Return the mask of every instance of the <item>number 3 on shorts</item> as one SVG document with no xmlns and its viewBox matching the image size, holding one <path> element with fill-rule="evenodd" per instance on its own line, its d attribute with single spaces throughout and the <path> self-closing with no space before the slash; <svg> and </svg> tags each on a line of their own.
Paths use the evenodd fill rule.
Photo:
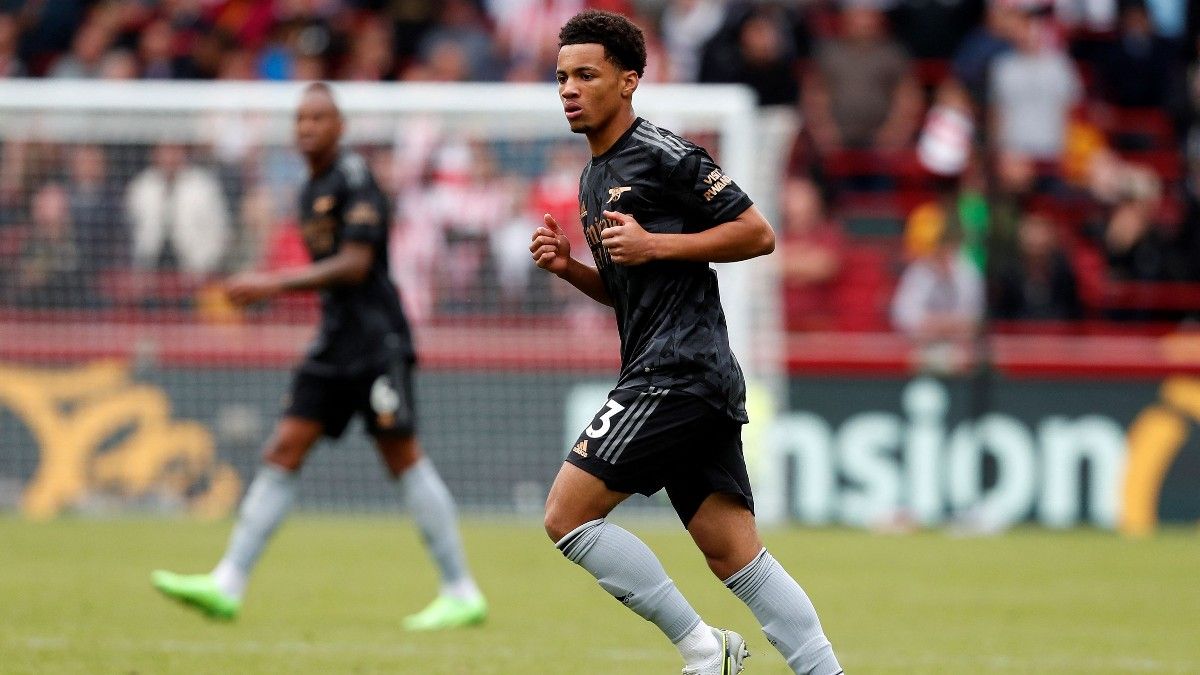
<svg viewBox="0 0 1200 675">
<path fill-rule="evenodd" d="M 610 399 L 605 402 L 607 409 L 597 418 L 600 424 L 598 428 L 588 427 L 585 431 L 587 436 L 594 439 L 602 437 L 611 429 L 611 418 L 625 409 L 625 407 Z"/>
</svg>

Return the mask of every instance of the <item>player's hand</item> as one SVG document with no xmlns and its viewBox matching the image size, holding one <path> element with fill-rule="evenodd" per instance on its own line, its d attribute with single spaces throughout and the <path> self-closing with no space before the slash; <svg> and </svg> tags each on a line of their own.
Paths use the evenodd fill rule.
<svg viewBox="0 0 1200 675">
<path fill-rule="evenodd" d="M 602 243 L 606 248 L 614 262 L 626 266 L 639 265 L 655 259 L 655 237 L 641 226 L 633 216 L 619 212 L 605 211 L 602 216 L 616 222 L 603 230 L 601 234 Z"/>
<path fill-rule="evenodd" d="M 544 214 L 544 225 L 535 230 L 529 250 L 535 263 L 538 267 L 560 276 L 566 272 L 571 258 L 570 243 L 565 234 L 553 217 L 549 214 Z"/>
<path fill-rule="evenodd" d="M 271 298 L 283 291 L 282 286 L 273 275 L 253 271 L 236 274 L 224 283 L 224 290 L 229 300 L 235 305 L 243 306 Z"/>
</svg>

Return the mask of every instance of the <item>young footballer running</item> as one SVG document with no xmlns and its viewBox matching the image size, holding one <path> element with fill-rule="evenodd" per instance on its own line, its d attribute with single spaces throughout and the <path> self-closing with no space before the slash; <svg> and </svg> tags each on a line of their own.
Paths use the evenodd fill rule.
<svg viewBox="0 0 1200 675">
<path fill-rule="evenodd" d="M 698 146 L 635 115 L 631 101 L 646 63 L 642 32 L 621 15 L 591 10 L 576 15 L 561 28 L 557 73 L 561 103 L 571 131 L 585 135 L 593 157 L 581 173 L 579 195 L 582 225 L 595 268 L 572 257 L 568 237 L 549 214 L 534 234 L 530 250 L 537 266 L 559 276 L 593 299 L 614 308 L 621 339 L 622 368 L 615 388 L 573 447 L 552 486 L 546 506 L 545 529 L 564 555 L 590 572 L 606 590 L 634 612 L 655 624 L 681 652 L 684 675 L 731 675 L 741 671 L 748 652 L 740 634 L 708 626 L 670 580 L 653 552 L 634 535 L 605 519 L 632 492 L 649 495 L 663 489 L 715 575 L 750 609 L 795 674 L 832 675 L 843 672 L 807 595 L 763 546 L 756 529 L 751 489 L 741 448 L 740 427 L 747 422 L 743 374 L 731 351 L 715 274 L 708 263 L 740 261 L 769 253 L 775 248 L 772 228 L 746 194 Z"/>
</svg>

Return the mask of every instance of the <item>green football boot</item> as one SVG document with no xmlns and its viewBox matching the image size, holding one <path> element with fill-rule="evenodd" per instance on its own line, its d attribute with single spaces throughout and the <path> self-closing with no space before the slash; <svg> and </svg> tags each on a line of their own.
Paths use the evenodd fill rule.
<svg viewBox="0 0 1200 675">
<path fill-rule="evenodd" d="M 410 631 L 431 631 L 464 627 L 482 624 L 486 619 L 488 610 L 486 601 L 482 595 L 466 600 L 442 594 L 420 612 L 407 617 L 403 621 L 403 627 Z"/>
<path fill-rule="evenodd" d="M 235 619 L 240 611 L 241 603 L 239 599 L 220 590 L 210 574 L 182 575 L 164 570 L 155 570 L 152 574 L 152 582 L 155 588 L 165 595 L 200 611 L 210 618 L 229 621 Z"/>
</svg>

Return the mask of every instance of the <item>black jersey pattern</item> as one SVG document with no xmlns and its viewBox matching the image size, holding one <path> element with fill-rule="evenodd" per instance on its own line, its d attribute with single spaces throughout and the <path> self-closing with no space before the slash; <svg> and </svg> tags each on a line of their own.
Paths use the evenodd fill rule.
<svg viewBox="0 0 1200 675">
<path fill-rule="evenodd" d="M 605 154 L 593 158 L 583 171 L 580 180 L 581 219 L 586 239 L 606 289 L 614 305 L 621 342 L 622 369 L 617 387 L 634 389 L 665 388 L 698 396 L 736 421 L 746 422 L 744 375 L 729 346 L 727 325 L 720 300 L 716 273 L 704 262 L 655 261 L 630 267 L 614 263 L 601 242 L 601 232 L 614 223 L 601 215 L 605 210 L 631 214 L 648 232 L 677 234 L 699 232 L 736 218 L 753 204 L 749 197 L 725 175 L 704 149 L 640 118 Z"/>
<path fill-rule="evenodd" d="M 409 327 L 404 315 L 397 290 L 390 278 L 387 252 L 390 218 L 387 199 L 372 176 L 364 159 L 355 153 L 344 152 L 330 168 L 310 178 L 301 191 L 299 209 L 302 236 L 312 258 L 315 262 L 336 254 L 346 242 L 361 242 L 374 247 L 373 263 L 367 278 L 360 284 L 329 287 L 320 291 L 321 321 L 319 331 L 301 366 L 301 370 L 316 375 L 334 377 L 355 377 L 378 370 L 394 358 L 414 361 L 414 351 Z"/>
</svg>

